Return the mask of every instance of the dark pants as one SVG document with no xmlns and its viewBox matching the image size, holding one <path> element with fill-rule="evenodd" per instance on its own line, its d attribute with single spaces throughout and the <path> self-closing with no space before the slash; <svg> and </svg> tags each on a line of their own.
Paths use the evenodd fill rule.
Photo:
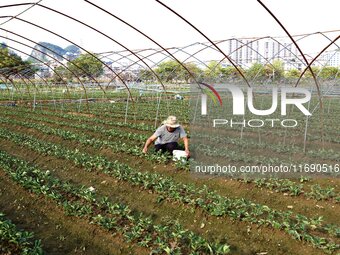
<svg viewBox="0 0 340 255">
<path fill-rule="evenodd" d="M 171 143 L 160 144 L 156 144 L 155 146 L 155 150 L 157 151 L 161 150 L 162 153 L 167 152 L 168 152 L 172 155 L 173 154 L 173 150 L 179 149 L 178 148 L 178 143 L 176 142 L 169 142 Z"/>
</svg>

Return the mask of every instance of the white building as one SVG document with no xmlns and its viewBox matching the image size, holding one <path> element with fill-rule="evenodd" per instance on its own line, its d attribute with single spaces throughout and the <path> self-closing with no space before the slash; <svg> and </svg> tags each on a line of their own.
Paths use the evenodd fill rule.
<svg viewBox="0 0 340 255">
<path fill-rule="evenodd" d="M 338 50 L 335 50 L 331 51 L 327 51 L 323 53 L 320 57 L 320 59 L 321 63 L 325 66 L 340 67 L 340 51 Z"/>
<path fill-rule="evenodd" d="M 299 58 L 297 49 L 292 42 L 286 40 L 278 39 L 239 39 L 233 38 L 227 42 L 227 52 L 231 59 L 235 61 L 239 65 L 243 67 L 248 67 L 257 62 L 260 63 L 265 64 L 274 60 L 278 59 L 284 62 L 286 69 L 299 68 Z"/>
</svg>

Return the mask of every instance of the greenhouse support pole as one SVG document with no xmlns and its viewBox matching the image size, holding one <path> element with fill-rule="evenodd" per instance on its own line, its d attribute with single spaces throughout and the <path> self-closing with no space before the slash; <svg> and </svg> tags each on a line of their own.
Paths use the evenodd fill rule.
<svg viewBox="0 0 340 255">
<path fill-rule="evenodd" d="M 158 102 L 156 114 L 155 123 L 154 127 L 156 128 L 158 119 L 160 105 L 161 97 L 162 97 L 162 93 L 161 92 L 158 100 Z M 158 97 L 158 93 L 157 91 L 157 95 Z"/>
<path fill-rule="evenodd" d="M 78 108 L 78 112 L 79 114 L 80 110 L 82 102 L 82 94 L 81 97 L 79 100 Z"/>
<path fill-rule="evenodd" d="M 61 99 L 62 97 L 61 104 L 61 113 L 63 113 L 64 107 L 64 94 L 63 92 Z"/>
<path fill-rule="evenodd" d="M 244 131 L 245 126 L 243 124 L 241 127 L 241 133 L 240 131 L 241 135 L 240 133 L 240 139 L 242 140 L 243 139 Z M 245 124 L 245 118 L 243 115 L 243 121 Z M 244 101 L 244 107 L 246 107 L 246 103 Z"/>
<path fill-rule="evenodd" d="M 35 111 L 36 101 L 36 90 L 34 93 L 33 109 L 33 111 Z"/>
<path fill-rule="evenodd" d="M 169 116 L 170 115 L 169 108 L 169 99 L 165 91 L 165 97 L 167 105 L 166 104 L 167 108 L 167 115 Z"/>
<path fill-rule="evenodd" d="M 137 105 L 139 100 L 139 95 L 136 100 L 136 104 L 135 103 L 133 109 L 134 107 L 134 120 L 136 123 L 137 117 L 137 113 L 136 106 Z"/>
<path fill-rule="evenodd" d="M 304 136 L 304 144 L 303 151 L 305 154 L 306 150 L 306 143 L 307 137 L 308 125 L 309 115 L 307 115 L 306 118 L 306 122 Z M 310 105 L 312 100 L 311 99 L 308 103 L 308 112 L 310 109 Z M 311 96 L 312 94 L 312 87 L 311 89 Z"/>
<path fill-rule="evenodd" d="M 199 102 L 200 96 L 200 94 L 198 94 L 196 102 L 194 114 L 192 123 L 194 124 L 196 120 L 196 116 Z"/>
<path fill-rule="evenodd" d="M 328 111 L 327 111 L 329 115 L 330 111 L 330 108 L 332 97 L 329 98 Z"/>
<path fill-rule="evenodd" d="M 14 101 L 14 88 L 12 86 L 12 91 L 11 89 L 12 95 L 12 101 Z"/>
<path fill-rule="evenodd" d="M 242 140 L 243 139 L 243 135 L 244 131 L 243 132 L 244 128 L 244 125 L 241 126 L 240 139 Z M 245 118 L 243 118 L 244 123 L 245 122 Z"/>
<path fill-rule="evenodd" d="M 125 115 L 125 119 L 124 123 L 127 124 L 127 116 L 128 112 L 129 100 L 129 93 L 128 93 L 126 106 Z"/>
<path fill-rule="evenodd" d="M 287 126 L 285 129 L 285 132 L 283 140 L 283 145 L 287 144 L 286 143 L 287 131 Z"/>
</svg>

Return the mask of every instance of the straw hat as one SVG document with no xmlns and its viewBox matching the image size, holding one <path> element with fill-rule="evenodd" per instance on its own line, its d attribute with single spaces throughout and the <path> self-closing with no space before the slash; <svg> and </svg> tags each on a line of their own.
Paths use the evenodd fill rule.
<svg viewBox="0 0 340 255">
<path fill-rule="evenodd" d="M 174 116 L 170 116 L 166 119 L 168 120 L 163 121 L 163 124 L 167 126 L 167 127 L 176 128 L 180 126 L 177 122 L 177 118 Z"/>
</svg>

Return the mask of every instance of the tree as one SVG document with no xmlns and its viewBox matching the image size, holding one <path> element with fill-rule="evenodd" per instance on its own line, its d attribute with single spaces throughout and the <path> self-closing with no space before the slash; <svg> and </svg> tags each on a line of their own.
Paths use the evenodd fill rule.
<svg viewBox="0 0 340 255">
<path fill-rule="evenodd" d="M 285 75 L 285 77 L 289 79 L 292 78 L 299 78 L 301 74 L 301 72 L 297 69 L 293 68 L 293 69 L 288 70 Z"/>
<path fill-rule="evenodd" d="M 90 79 L 90 75 L 93 77 L 97 77 L 103 74 L 104 72 L 103 63 L 92 55 L 88 53 L 87 54 L 83 54 L 78 57 L 72 61 L 68 62 L 67 67 L 78 77 L 86 78 Z"/>
<path fill-rule="evenodd" d="M 274 79 L 280 79 L 284 77 L 284 62 L 280 60 L 274 60 L 272 64 L 274 69 L 274 75 L 275 75 Z"/>
<path fill-rule="evenodd" d="M 184 80 L 185 78 L 185 73 L 187 72 L 181 64 L 174 60 L 169 60 L 159 64 L 157 68 L 154 69 L 154 70 L 161 80 L 167 82 L 171 82 L 177 80 Z"/>
<path fill-rule="evenodd" d="M 214 61 L 210 61 L 207 66 L 207 67 L 204 71 L 204 77 L 207 81 L 214 82 L 222 82 L 228 79 L 233 79 L 242 77 L 240 75 L 240 74 L 234 66 L 227 66 L 223 67 L 220 62 Z"/>
<path fill-rule="evenodd" d="M 336 67 L 328 66 L 323 67 L 320 71 L 319 76 L 320 77 L 324 79 L 331 79 L 338 78 L 340 76 L 339 72 L 340 70 Z"/>
<path fill-rule="evenodd" d="M 263 64 L 257 62 L 257 63 L 252 64 L 252 66 L 246 70 L 245 74 L 247 79 L 256 80 L 261 80 L 266 79 L 266 71 L 263 65 Z"/>
<path fill-rule="evenodd" d="M 70 71 L 64 67 L 63 66 L 59 66 L 55 68 L 53 74 L 53 79 L 55 83 L 59 83 L 63 82 L 63 78 L 65 78 L 69 80 L 72 79 L 72 75 Z"/>
<path fill-rule="evenodd" d="M 20 75 L 27 77 L 30 77 L 34 75 L 37 70 L 36 69 L 32 64 L 31 62 L 22 60 L 22 58 L 15 53 L 9 50 L 5 44 L 2 44 L 0 48 L 0 71 L 1 75 L 5 77 L 7 79 L 11 77 L 11 76 Z"/>
<path fill-rule="evenodd" d="M 144 68 L 139 70 L 138 76 L 141 81 L 152 82 L 150 81 L 155 81 L 155 77 L 151 70 L 149 69 Z"/>
<path fill-rule="evenodd" d="M 316 76 L 317 76 L 320 70 L 320 68 L 315 66 L 312 66 L 311 68 L 313 72 L 315 75 Z M 306 78 L 312 78 L 312 74 L 308 68 L 306 72 L 305 72 L 303 77 Z"/>
<path fill-rule="evenodd" d="M 184 65 L 190 72 L 190 73 L 182 67 L 181 69 L 183 73 L 181 76 L 186 82 L 187 83 L 194 82 L 194 78 L 196 81 L 200 81 L 203 71 L 194 63 L 185 63 Z"/>
<path fill-rule="evenodd" d="M 211 61 L 207 64 L 207 68 L 204 71 L 204 77 L 209 81 L 215 81 L 220 79 L 223 75 L 223 68 L 219 62 L 215 61 Z"/>
<path fill-rule="evenodd" d="M 266 76 L 269 78 L 271 78 L 273 80 L 279 80 L 283 78 L 284 76 L 284 65 L 283 61 L 279 60 L 275 60 L 271 63 L 273 64 L 266 64 L 265 67 Z"/>
<path fill-rule="evenodd" d="M 241 78 L 241 75 L 240 74 L 234 66 L 225 66 L 227 67 L 222 67 L 221 71 L 222 73 L 222 78 L 224 79 L 229 78 L 233 79 L 237 78 Z M 243 70 L 241 69 L 240 70 L 243 74 Z"/>
</svg>

